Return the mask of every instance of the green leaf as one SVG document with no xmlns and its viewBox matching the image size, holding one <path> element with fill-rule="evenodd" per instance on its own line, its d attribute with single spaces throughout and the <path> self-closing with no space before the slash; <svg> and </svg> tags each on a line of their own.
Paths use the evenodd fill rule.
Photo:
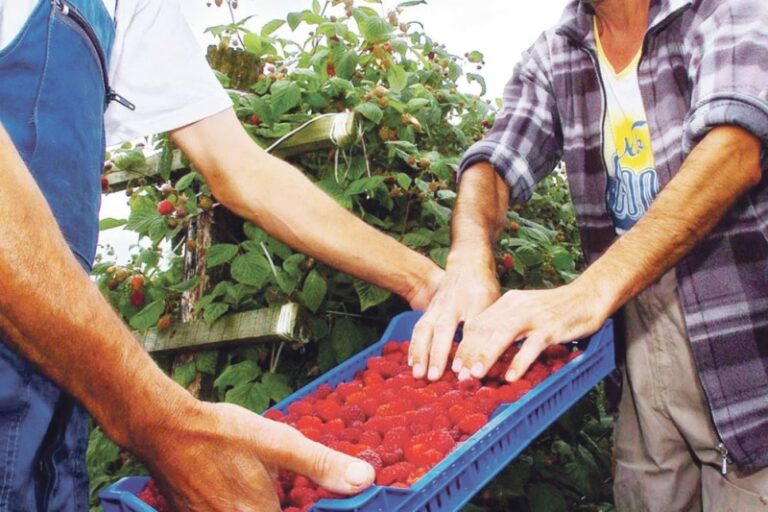
<svg viewBox="0 0 768 512">
<path fill-rule="evenodd" d="M 249 252 L 245 254 L 237 256 L 231 265 L 231 277 L 240 283 L 250 285 L 258 288 L 262 287 L 271 274 L 271 269 L 267 260 L 262 254 L 255 252 Z"/>
<path fill-rule="evenodd" d="M 287 22 L 281 19 L 274 19 L 263 26 L 260 34 L 263 39 L 267 37 L 280 28 Z"/>
<path fill-rule="evenodd" d="M 553 256 L 552 263 L 554 267 L 558 270 L 563 271 L 569 271 L 574 270 L 575 266 L 575 262 L 573 257 L 570 252 L 566 249 L 562 247 L 556 247 L 553 251 Z"/>
<path fill-rule="evenodd" d="M 467 58 L 469 62 L 477 64 L 482 63 L 484 59 L 484 55 L 480 52 L 476 50 L 467 54 Z"/>
<path fill-rule="evenodd" d="M 102 467 L 115 462 L 119 460 L 121 449 L 105 435 L 100 428 L 96 428 L 91 431 L 88 443 L 86 457 L 89 469 L 97 467 Z"/>
<path fill-rule="evenodd" d="M 126 225 L 128 221 L 127 219 L 104 218 L 100 221 L 99 226 L 99 230 L 103 231 L 107 230 Z"/>
<path fill-rule="evenodd" d="M 398 173 L 394 175 L 397 182 L 400 187 L 406 190 L 409 189 L 413 181 L 411 177 L 404 173 Z"/>
<path fill-rule="evenodd" d="M 188 386 L 193 382 L 197 374 L 195 361 L 194 360 L 176 367 L 173 371 L 173 375 L 172 376 L 173 380 L 181 386 L 186 388 Z"/>
<path fill-rule="evenodd" d="M 217 302 L 219 303 L 213 303 L 205 307 L 203 313 L 203 318 L 204 322 L 210 325 L 214 323 L 218 319 L 222 316 L 228 311 L 230 306 L 228 304 Z"/>
<path fill-rule="evenodd" d="M 237 245 L 231 244 L 214 244 L 208 250 L 206 256 L 206 268 L 212 268 L 230 261 L 238 254 L 239 249 Z"/>
<path fill-rule="evenodd" d="M 429 245 L 432 241 L 429 237 L 423 234 L 417 233 L 407 233 L 403 238 L 403 243 L 408 246 L 414 248 L 425 247 Z"/>
<path fill-rule="evenodd" d="M 295 31 L 295 30 L 302 21 L 301 14 L 300 12 L 292 12 L 287 15 L 286 19 L 291 31 Z"/>
<path fill-rule="evenodd" d="M 356 18 L 360 32 L 368 43 L 374 43 L 383 42 L 389 40 L 391 32 L 391 27 L 387 21 L 377 15 L 370 15 L 360 19 L 361 18 Z"/>
<path fill-rule="evenodd" d="M 263 412 L 269 405 L 269 398 L 264 391 L 259 383 L 246 383 L 236 386 L 225 394 L 225 401 L 231 403 L 236 404 L 258 413 Z"/>
<path fill-rule="evenodd" d="M 486 82 L 483 76 L 478 74 L 472 73 L 467 73 L 466 76 L 468 82 L 477 82 L 481 87 L 481 91 L 479 95 L 484 96 L 487 90 Z"/>
<path fill-rule="evenodd" d="M 263 242 L 267 240 L 269 236 L 264 230 L 256 226 L 250 222 L 245 222 L 243 226 L 244 233 L 248 239 L 258 243 Z"/>
<path fill-rule="evenodd" d="M 345 317 L 338 320 L 333 327 L 332 340 L 332 344 L 338 361 L 343 362 L 362 349 L 364 345 L 361 333 L 359 328 L 355 322 Z"/>
<path fill-rule="evenodd" d="M 428 2 L 425 0 L 409 0 L 399 3 L 397 7 L 408 7 L 425 4 Z"/>
<path fill-rule="evenodd" d="M 273 401 L 278 402 L 290 395 L 294 390 L 287 384 L 285 376 L 273 373 L 265 373 L 262 378 L 262 389 L 267 396 Z"/>
<path fill-rule="evenodd" d="M 163 313 L 165 308 L 164 300 L 157 300 L 147 305 L 138 313 L 131 318 L 129 324 L 134 329 L 143 332 L 156 325 Z"/>
<path fill-rule="evenodd" d="M 390 67 L 387 73 L 387 76 L 391 91 L 397 93 L 403 90 L 407 84 L 408 79 L 405 71 L 403 67 L 398 65 L 394 65 Z"/>
<path fill-rule="evenodd" d="M 176 284 L 170 287 L 170 290 L 175 292 L 182 293 L 193 289 L 199 285 L 202 280 L 198 277 L 194 277 L 181 283 Z"/>
<path fill-rule="evenodd" d="M 386 177 L 378 175 L 355 180 L 345 191 L 345 196 L 351 196 L 371 191 L 380 185 L 384 183 Z"/>
<path fill-rule="evenodd" d="M 377 125 L 382 119 L 384 114 L 381 108 L 377 105 L 373 103 L 367 102 L 369 103 L 363 103 L 359 105 L 355 108 L 355 111 L 361 114 L 368 119 Z"/>
<path fill-rule="evenodd" d="M 565 498 L 559 489 L 553 485 L 547 483 L 534 485 L 531 489 L 528 496 L 531 510 L 533 512 L 567 512 L 568 508 Z"/>
<path fill-rule="evenodd" d="M 249 360 L 245 360 L 241 362 L 234 364 L 228 366 L 214 382 L 214 388 L 221 393 L 225 392 L 230 388 L 254 381 L 261 373 L 261 368 L 255 361 Z"/>
<path fill-rule="evenodd" d="M 298 106 L 301 98 L 301 89 L 298 84 L 284 81 L 274 83 L 271 90 L 272 109 L 275 115 L 279 116 L 289 111 Z"/>
<path fill-rule="evenodd" d="M 113 159 L 113 163 L 118 169 L 128 171 L 134 171 L 144 166 L 146 162 L 146 159 L 143 153 L 140 149 L 132 149 L 116 155 Z"/>
<path fill-rule="evenodd" d="M 406 107 L 409 112 L 414 112 L 419 110 L 429 105 L 430 103 L 428 99 L 422 98 L 414 98 L 409 100 Z"/>
<path fill-rule="evenodd" d="M 181 192 L 185 190 L 191 186 L 194 181 L 199 175 L 195 172 L 189 172 L 178 180 L 174 188 L 175 188 L 177 192 Z"/>
<path fill-rule="evenodd" d="M 447 265 L 447 257 L 450 249 L 443 247 L 440 248 L 437 248 L 430 251 L 430 258 L 439 266 L 443 268 Z"/>
<path fill-rule="evenodd" d="M 303 288 L 300 294 L 300 299 L 303 304 L 312 311 L 316 312 L 321 304 L 327 292 L 327 284 L 325 280 L 316 270 L 312 270 L 305 281 Z"/>
<path fill-rule="evenodd" d="M 357 53 L 353 51 L 347 51 L 335 63 L 335 67 L 337 76 L 343 79 L 350 79 L 353 75 L 357 67 L 359 60 Z"/>
<path fill-rule="evenodd" d="M 195 360 L 196 368 L 199 372 L 210 375 L 215 375 L 217 367 L 219 353 L 218 350 L 208 350 L 206 351 L 202 351 L 195 355 Z"/>
<path fill-rule="evenodd" d="M 353 285 L 359 299 L 361 310 L 363 312 L 386 301 L 391 296 L 390 292 L 369 283 L 356 279 Z"/>
</svg>

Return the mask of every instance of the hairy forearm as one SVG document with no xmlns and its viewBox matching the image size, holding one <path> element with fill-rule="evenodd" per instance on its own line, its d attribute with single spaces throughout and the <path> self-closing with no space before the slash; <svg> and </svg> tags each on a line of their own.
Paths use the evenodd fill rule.
<svg viewBox="0 0 768 512">
<path fill-rule="evenodd" d="M 662 191 L 644 217 L 628 232 L 623 236 L 579 278 L 581 282 L 593 287 L 609 315 L 655 281 L 676 264 L 698 244 L 711 231 L 741 196 L 760 181 L 760 142 L 748 132 L 736 127 L 721 127 L 712 131 L 691 153 L 678 173 Z"/>
<path fill-rule="evenodd" d="M 428 258 L 411 250 L 370 226 L 340 206 L 330 197 L 318 188 L 295 167 L 266 153 L 249 139 L 230 110 L 173 133 L 174 139 L 205 177 L 219 201 L 236 214 L 257 224 L 270 234 L 297 250 L 359 278 L 408 298 L 418 285 L 434 277 L 439 270 Z"/>
<path fill-rule="evenodd" d="M 4 130 L 0 127 L 0 214 L 4 226 L 0 233 L 0 282 L 4 283 L 0 301 L 0 329 L 4 341 L 82 403 L 113 438 L 123 446 L 134 447 L 137 440 L 128 435 L 130 431 L 141 432 L 147 426 L 146 410 L 154 409 L 159 422 L 164 416 L 161 412 L 179 407 L 188 400 L 186 392 L 163 374 L 134 339 L 70 252 L 47 203 Z"/>
<path fill-rule="evenodd" d="M 494 268 L 492 245 L 503 229 L 508 205 L 509 188 L 489 163 L 481 163 L 468 169 L 463 173 L 456 206 L 453 214 L 451 255 L 449 257 L 449 266 L 453 259 L 462 265 L 470 261 L 482 264 L 487 264 Z"/>
</svg>

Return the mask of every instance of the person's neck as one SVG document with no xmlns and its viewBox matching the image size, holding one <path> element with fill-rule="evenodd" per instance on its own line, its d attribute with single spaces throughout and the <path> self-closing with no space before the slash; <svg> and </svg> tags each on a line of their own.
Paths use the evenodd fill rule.
<svg viewBox="0 0 768 512">
<path fill-rule="evenodd" d="M 644 33 L 647 27 L 650 7 L 650 0 L 603 0 L 593 4 L 598 20 L 598 25 L 601 35 L 605 32 L 616 34 L 637 34 L 639 31 Z"/>
</svg>

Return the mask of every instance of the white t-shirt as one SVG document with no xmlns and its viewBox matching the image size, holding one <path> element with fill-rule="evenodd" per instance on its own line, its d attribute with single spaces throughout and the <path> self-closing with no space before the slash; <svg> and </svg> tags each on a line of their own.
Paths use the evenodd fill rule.
<svg viewBox="0 0 768 512">
<path fill-rule="evenodd" d="M 229 108 L 232 102 L 211 71 L 191 30 L 185 21 L 178 0 L 120 0 L 118 4 L 116 37 L 110 58 L 110 85 L 119 94 L 135 104 L 137 110 L 133 111 L 113 102 L 104 114 L 108 146 L 139 137 L 171 130 L 193 123 Z M 40 0 L 0 0 L 0 49 L 6 47 L 16 36 Z M 110 14 L 114 16 L 115 0 L 103 0 Z"/>
<path fill-rule="evenodd" d="M 608 182 L 606 202 L 617 233 L 621 235 L 630 229 L 649 209 L 659 190 L 659 185 L 647 116 L 639 85 L 637 68 L 640 57 L 640 51 L 624 70 L 617 72 L 606 57 L 596 28 L 595 29 L 601 77 L 605 92 L 606 108 L 603 129 L 603 156 L 608 176 Z"/>
</svg>

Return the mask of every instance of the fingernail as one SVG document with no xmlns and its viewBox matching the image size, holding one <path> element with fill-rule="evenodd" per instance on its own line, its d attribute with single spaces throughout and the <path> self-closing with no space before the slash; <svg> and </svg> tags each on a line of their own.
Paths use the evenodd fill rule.
<svg viewBox="0 0 768 512">
<path fill-rule="evenodd" d="M 424 373 L 424 369 L 423 365 L 419 364 L 415 364 L 413 367 L 413 374 L 415 378 L 422 378 Z"/>
<path fill-rule="evenodd" d="M 515 380 L 517 376 L 516 372 L 513 370 L 511 370 L 507 372 L 506 376 L 506 380 L 511 382 Z"/>
<path fill-rule="evenodd" d="M 434 366 L 429 369 L 428 379 L 433 381 L 438 379 L 438 377 L 439 371 L 437 367 Z"/>
<path fill-rule="evenodd" d="M 457 358 L 454 359 L 452 366 L 452 371 L 456 373 L 460 372 L 463 366 L 463 363 L 461 359 L 457 357 Z"/>
<path fill-rule="evenodd" d="M 472 367 L 471 372 L 472 376 L 479 378 L 481 377 L 484 371 L 484 366 L 482 363 L 478 362 Z"/>
<path fill-rule="evenodd" d="M 413 366 L 413 358 L 414 357 L 410 356 L 408 358 L 408 366 Z"/>
<path fill-rule="evenodd" d="M 467 368 L 462 368 L 458 376 L 458 380 L 461 381 L 467 380 L 471 377 L 470 372 Z"/>
<path fill-rule="evenodd" d="M 371 477 L 374 469 L 368 464 L 363 462 L 353 462 L 348 465 L 345 475 L 346 482 L 355 487 L 361 486 L 371 481 Z"/>
</svg>

